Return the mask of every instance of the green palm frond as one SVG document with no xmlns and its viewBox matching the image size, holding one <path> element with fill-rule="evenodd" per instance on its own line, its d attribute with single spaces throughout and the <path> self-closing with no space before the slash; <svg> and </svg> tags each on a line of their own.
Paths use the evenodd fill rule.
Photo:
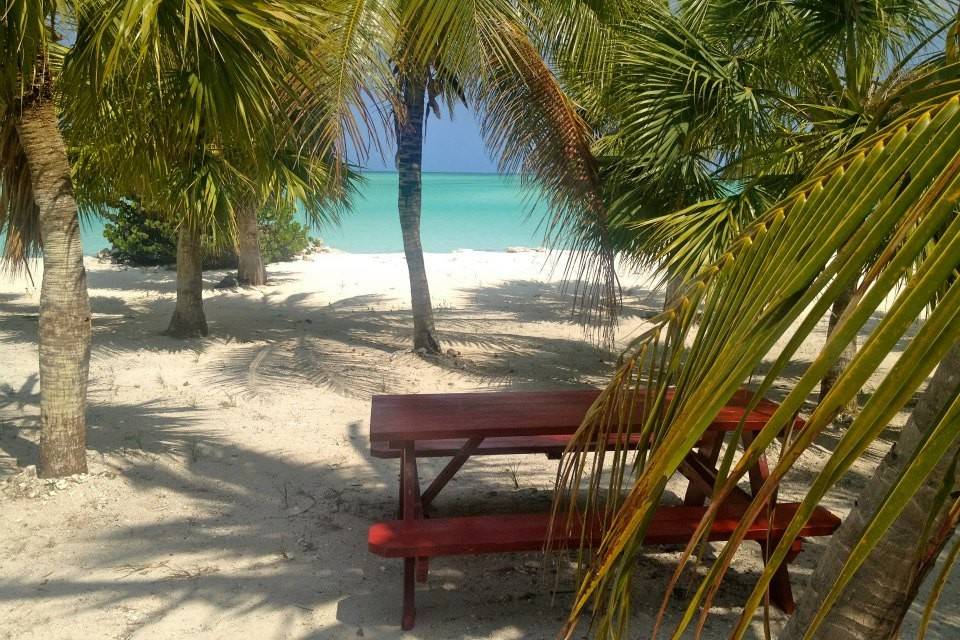
<svg viewBox="0 0 960 640">
<path fill-rule="evenodd" d="M 697 203 L 728 197 L 731 180 L 741 181 L 769 165 L 768 157 L 782 157 L 782 132 L 786 126 L 779 103 L 782 83 L 769 72 L 775 49 L 754 46 L 742 51 L 727 39 L 717 40 L 704 23 L 688 12 L 682 19 L 654 6 L 621 29 L 620 42 L 613 56 L 617 79 L 610 89 L 610 109 L 619 124 L 597 147 L 605 158 L 604 176 L 613 219 L 620 226 L 684 209 Z M 623 249 L 636 258 L 628 239 Z"/>
<path fill-rule="evenodd" d="M 4 242 L 2 266 L 15 270 L 22 268 L 26 265 L 28 258 L 38 255 L 41 242 L 39 224 L 39 219 L 34 201 L 28 165 L 12 117 L 0 117 L 0 232 L 4 237 Z"/>
<path fill-rule="evenodd" d="M 633 14 L 641 3 L 621 2 L 585 2 L 581 0 L 552 0 L 547 2 L 535 2 L 529 9 L 532 36 L 538 49 L 556 74 L 565 91 L 587 115 L 588 119 L 596 125 L 605 118 L 603 103 L 613 75 L 611 60 L 618 25 L 629 15 Z"/>
<path fill-rule="evenodd" d="M 379 144 L 379 138 L 371 133 L 378 129 L 390 131 L 384 124 L 388 122 L 393 90 L 393 75 L 388 56 L 398 37 L 400 19 L 395 3 L 388 0 L 332 0 L 321 4 L 325 16 L 316 23 L 321 35 L 310 51 L 312 60 L 295 79 L 296 99 L 290 105 L 291 121 L 298 130 L 296 135 L 304 140 L 304 148 L 316 156 L 346 159 L 349 148 L 357 152 L 359 161 L 365 159 L 370 144 Z"/>
<path fill-rule="evenodd" d="M 635 263 L 641 268 L 663 268 L 663 278 L 676 277 L 686 280 L 693 278 L 709 263 L 715 261 L 755 218 L 776 201 L 765 189 L 762 180 L 716 199 L 702 201 L 683 209 L 656 217 L 635 219 L 625 223 L 623 228 L 615 228 L 614 233 L 624 238 L 618 244 L 631 255 L 636 256 Z M 772 193 L 779 194 L 782 190 L 777 188 Z"/>
<path fill-rule="evenodd" d="M 679 3 L 646 3 L 613 32 L 607 56 L 611 70 L 602 114 L 590 115 L 605 133 L 593 147 L 600 158 L 606 197 L 610 209 L 611 243 L 636 265 L 666 267 L 665 282 L 690 275 L 698 266 L 718 258 L 717 250 L 764 207 L 749 203 L 748 185 L 764 185 L 755 191 L 768 205 L 820 166 L 826 165 L 925 98 L 924 92 L 953 90 L 936 76 L 943 59 L 926 55 L 950 14 L 943 3 L 892 2 L 837 3 L 800 0 L 691 0 Z"/>
<path fill-rule="evenodd" d="M 1 0 L 0 5 L 0 52 L 3 56 L 0 66 L 0 110 L 5 110 L 13 106 L 13 102 L 31 91 L 38 75 L 42 75 L 48 59 L 47 47 L 51 40 L 47 20 L 58 3 L 54 0 Z"/>
<path fill-rule="evenodd" d="M 38 254 L 41 239 L 29 172 L 16 129 L 18 114 L 24 99 L 52 99 L 50 79 L 55 70 L 51 52 L 52 41 L 48 19 L 58 3 L 52 0 L 0 0 L 0 164 L 0 235 L 4 235 L 3 262 L 5 267 L 16 269 L 23 268 L 28 257 Z"/>
<path fill-rule="evenodd" d="M 550 245 L 567 247 L 571 253 L 566 267 L 568 280 L 577 283 L 576 295 L 580 310 L 598 315 L 593 318 L 602 326 L 616 315 L 619 299 L 613 252 L 608 240 L 607 218 L 597 166 L 591 151 L 592 132 L 526 35 L 519 28 L 494 17 L 482 17 L 481 28 L 485 71 L 473 100 L 481 110 L 481 127 L 488 146 L 499 160 L 500 170 L 506 173 L 518 173 L 525 178 L 536 196 L 541 194 L 549 206 L 550 216 L 543 224 Z"/>
<path fill-rule="evenodd" d="M 911 325 L 921 325 L 894 367 L 843 436 L 835 452 L 813 484 L 748 603 L 737 631 L 739 637 L 759 604 L 767 584 L 813 507 L 905 404 L 960 335 L 960 287 L 955 276 L 960 262 L 960 219 L 955 214 L 960 194 L 960 98 L 956 93 L 921 104 L 810 177 L 742 231 L 720 259 L 684 286 L 683 295 L 628 348 L 616 377 L 591 410 L 562 464 L 556 518 L 579 509 L 573 498 L 584 483 L 592 489 L 585 508 L 604 512 L 610 524 L 579 592 L 572 621 L 592 602 L 600 635 L 625 626 L 629 608 L 629 580 L 649 516 L 654 512 L 666 483 L 727 400 L 765 359 L 773 361 L 756 391 L 754 403 L 771 387 L 838 296 L 865 273 L 857 294 L 819 355 L 806 369 L 764 429 L 735 465 L 730 448 L 721 468 L 721 484 L 698 531 L 683 555 L 689 559 L 720 505 L 755 460 L 789 424 L 810 393 L 881 304 L 890 304 L 886 313 L 799 434 L 791 434 L 776 466 L 690 603 L 673 637 L 678 638 L 701 610 L 705 616 L 717 586 L 748 526 L 765 506 L 776 485 L 810 443 L 869 378 Z M 883 529 L 910 485 L 924 477 L 930 463 L 958 433 L 955 409 L 945 412 L 875 524 L 874 534 Z M 641 439 L 638 451 L 613 453 L 613 475 L 601 477 L 604 455 L 588 462 L 590 443 L 630 429 L 620 417 L 630 411 L 639 392 L 659 401 L 645 404 L 642 429 L 652 437 Z M 597 496 L 603 482 L 613 499 L 603 506 Z M 851 560 L 848 571 L 854 570 L 860 554 Z M 669 400 L 664 393 L 669 386 L 676 390 Z M 898 284 L 912 270 L 907 286 Z"/>
<path fill-rule="evenodd" d="M 316 36 L 311 25 L 324 16 L 312 3 L 291 0 L 251 3 L 238 0 L 194 1 L 171 3 L 160 0 L 131 0 L 119 3 L 106 0 L 87 0 L 78 15 L 77 38 L 65 72 L 65 83 L 92 82 L 99 88 L 108 88 L 111 83 L 166 82 L 170 85 L 168 110 L 176 109 L 185 135 L 200 136 L 205 128 L 215 127 L 227 136 L 258 136 L 262 125 L 272 120 L 278 92 L 285 88 L 285 80 L 296 73 L 296 61 L 308 57 L 305 48 Z M 89 97 L 94 101 L 99 94 L 92 92 Z"/>
<path fill-rule="evenodd" d="M 63 72 L 66 86 L 81 86 L 80 77 L 94 72 L 92 88 L 67 102 L 65 129 L 75 157 L 75 172 L 80 193 L 87 203 L 100 204 L 131 194 L 177 222 L 194 226 L 222 246 L 233 244 L 235 235 L 234 210 L 252 200 L 262 202 L 272 198 L 303 201 L 313 222 L 335 221 L 349 190 L 350 173 L 344 166 L 346 139 L 363 114 L 356 89 L 356 36 L 341 35 L 342 19 L 342 13 L 327 14 L 315 5 L 290 0 L 276 0 L 253 4 L 231 1 L 188 3 L 182 12 L 163 2 L 101 3 L 95 0 L 79 15 L 77 40 Z M 364 3 L 344 3 L 335 6 L 338 12 L 349 6 L 361 10 Z"/>
<path fill-rule="evenodd" d="M 897 55 L 928 31 L 930 25 L 949 10 L 949 5 L 939 0 L 857 0 L 850 2 L 834 2 L 830 0 L 793 0 L 799 18 L 796 24 L 800 31 L 799 41 L 806 44 L 807 50 L 832 49 L 840 56 L 848 56 L 853 48 L 858 49 L 857 56 L 869 55 L 877 60 L 887 54 Z M 855 63 L 847 71 L 863 66 Z M 854 84 L 853 78 L 849 78 L 850 84 Z"/>
</svg>

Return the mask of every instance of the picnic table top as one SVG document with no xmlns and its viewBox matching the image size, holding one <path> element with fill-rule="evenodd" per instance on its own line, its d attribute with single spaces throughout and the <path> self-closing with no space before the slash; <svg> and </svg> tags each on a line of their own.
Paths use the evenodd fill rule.
<svg viewBox="0 0 960 640">
<path fill-rule="evenodd" d="M 600 393 L 597 389 L 533 392 L 499 392 L 385 395 L 374 396 L 372 400 L 370 427 L 370 441 L 387 441 L 393 443 L 446 439 L 479 437 L 483 438 L 572 434 L 577 430 L 589 408 Z M 746 390 L 739 390 L 720 412 L 711 425 L 710 430 L 731 431 L 736 429 L 753 394 Z M 776 403 L 763 399 L 755 410 L 748 415 L 744 423 L 744 431 L 760 431 L 778 407 Z"/>
</svg>

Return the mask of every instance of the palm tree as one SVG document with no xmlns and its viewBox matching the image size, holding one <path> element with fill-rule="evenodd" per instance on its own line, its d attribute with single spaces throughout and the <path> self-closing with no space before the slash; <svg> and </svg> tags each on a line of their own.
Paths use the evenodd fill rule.
<svg viewBox="0 0 960 640">
<path fill-rule="evenodd" d="M 139 84 L 103 72 L 101 93 L 110 100 L 82 101 L 71 107 L 72 132 L 81 139 L 97 141 L 103 151 L 84 166 L 89 173 L 101 174 L 111 168 L 111 188 L 136 193 L 142 200 L 179 223 L 176 307 L 166 333 L 184 339 L 208 334 L 202 303 L 202 255 L 205 244 L 212 248 L 242 245 L 241 275 L 262 280 L 262 264 L 249 270 L 250 243 L 258 260 L 256 212 L 271 193 L 280 198 L 302 199 L 317 219 L 328 217 L 326 204 L 343 190 L 328 177 L 331 155 L 323 150 L 321 140 L 304 138 L 293 122 L 299 98 L 294 78 L 314 65 L 313 55 L 304 44 L 315 41 L 309 23 L 321 23 L 322 12 L 314 6 L 294 1 L 255 6 L 226 0 L 214 12 L 205 13 L 211 22 L 198 31 L 174 5 L 160 3 L 162 17 L 141 23 L 115 6 L 86 16 L 90 25 L 77 37 L 77 64 L 67 65 L 66 73 L 79 76 L 98 64 L 108 65 L 113 58 L 99 61 L 96 57 L 107 41 L 114 57 L 139 59 L 147 49 L 155 52 L 150 73 L 143 73 Z M 117 109 L 116 105 L 139 105 L 139 117 Z M 139 38 L 121 38 L 122 28 L 135 29 Z M 185 48 L 181 43 L 186 36 L 195 40 Z M 124 26 L 120 17 L 130 18 L 131 24 Z M 311 153 L 299 151 L 309 144 Z"/>
<path fill-rule="evenodd" d="M 605 238 L 606 217 L 600 194 L 599 172 L 590 150 L 592 134 L 575 105 L 567 98 L 545 58 L 535 29 L 546 27 L 524 4 L 505 0 L 478 4 L 461 0 L 440 3 L 421 0 L 367 4 L 346 23 L 345 33 L 355 33 L 362 25 L 377 24 L 376 32 L 382 37 L 380 49 L 392 61 L 395 71 L 393 83 L 380 81 L 370 92 L 393 111 L 397 145 L 398 207 L 409 274 L 414 325 L 414 349 L 433 353 L 440 352 L 420 237 L 421 189 L 421 164 L 425 120 L 429 111 L 440 114 L 440 104 L 462 101 L 479 112 L 486 144 L 499 159 L 502 172 L 520 172 L 530 186 L 537 185 L 550 205 L 551 217 L 547 224 L 549 240 L 555 245 L 566 241 L 573 250 L 567 272 L 578 279 L 578 305 L 591 312 L 599 309 L 607 319 L 615 313 L 619 300 L 612 255 Z"/>
<path fill-rule="evenodd" d="M 39 474 L 45 478 L 86 472 L 85 431 L 86 396 L 91 336 L 90 313 L 76 202 L 73 195 L 70 166 L 59 127 L 54 78 L 59 51 L 51 25 L 58 3 L 51 0 L 4 0 L 0 16 L 0 147 L 3 151 L 0 161 L 0 228 L 6 232 L 5 259 L 16 262 L 25 259 L 32 251 L 42 249 L 43 267 L 40 308 L 39 349 L 41 404 L 41 434 Z"/>
<path fill-rule="evenodd" d="M 858 3 L 732 2 L 678 2 L 671 11 L 653 3 L 636 3 L 633 11 L 617 14 L 620 26 L 607 41 L 606 70 L 585 74 L 587 78 L 617 76 L 607 89 L 574 81 L 574 95 L 605 94 L 591 114 L 592 121 L 617 123 L 598 145 L 607 169 L 604 176 L 618 248 L 641 266 L 661 268 L 669 290 L 717 257 L 739 230 L 800 180 L 825 153 L 836 153 L 856 142 L 869 129 L 883 124 L 890 94 L 916 63 L 928 38 L 939 32 L 930 28 L 949 15 L 941 4 L 924 2 L 878 2 L 865 9 Z M 854 339 L 836 368 L 823 381 L 820 394 L 825 396 L 842 366 L 857 352 Z M 830 333 L 854 291 L 839 299 L 828 322 Z M 855 398 L 845 413 L 855 414 Z"/>
<path fill-rule="evenodd" d="M 259 286 L 266 283 L 267 275 L 261 251 L 258 215 L 267 207 L 300 206 L 310 224 L 315 227 L 338 223 L 341 212 L 354 188 L 355 174 L 343 165 L 343 160 L 333 155 L 330 146 L 324 150 L 325 157 L 317 157 L 317 150 L 305 153 L 300 150 L 308 140 L 293 127 L 282 139 L 283 148 L 277 150 L 266 166 L 250 167 L 244 171 L 246 180 L 257 188 L 241 190 L 234 203 L 234 217 L 236 225 L 238 264 L 238 281 L 245 286 Z M 279 113 L 275 122 L 281 122 L 283 117 Z"/>
<path fill-rule="evenodd" d="M 893 345 L 874 333 L 850 365 L 842 360 L 868 307 L 899 285 L 886 262 L 898 253 L 901 280 L 930 264 L 924 251 L 908 256 L 925 242 L 916 237 L 905 254 L 895 243 L 914 231 L 915 216 L 933 215 L 919 234 L 944 251 L 942 227 L 957 197 L 937 182 L 923 182 L 908 198 L 904 176 L 915 177 L 918 167 L 883 173 L 899 147 L 858 175 L 890 178 L 889 187 L 862 181 L 857 188 L 840 170 L 865 167 L 854 160 L 879 140 L 891 140 L 901 126 L 922 146 L 925 113 L 952 116 L 956 67 L 943 65 L 943 56 L 908 66 L 936 26 L 929 14 L 942 6 L 870 2 L 870 11 L 840 11 L 836 3 L 783 2 L 759 3 L 681 2 L 679 15 L 648 5 L 610 46 L 617 79 L 610 87 L 580 86 L 583 95 L 610 93 L 614 119 L 626 123 L 601 141 L 612 215 L 622 226 L 613 235 L 630 254 L 668 266 L 692 281 L 649 333 L 631 346 L 613 385 L 583 426 L 583 443 L 596 436 L 605 416 L 614 415 L 638 385 L 652 386 L 655 393 L 675 382 L 681 395 L 644 426 L 656 434 L 652 451 L 641 451 L 633 487 L 623 502 L 607 506 L 618 518 L 583 587 L 574 616 L 591 600 L 600 610 L 598 634 L 621 635 L 628 607 L 625 598 L 644 514 L 655 507 L 662 485 L 689 446 L 684 438 L 708 423 L 717 405 L 762 360 L 776 338 L 787 330 L 790 341 L 760 385 L 762 394 L 831 304 L 835 312 L 826 348 L 788 399 L 797 407 L 808 390 L 825 379 L 812 434 L 855 398 L 870 358 Z M 815 577 L 815 591 L 787 633 L 819 638 L 811 622 L 841 587 L 848 587 L 843 613 L 829 618 L 830 632 L 856 638 L 855 616 L 883 637 L 897 624 L 956 521 L 957 504 L 943 497 L 952 480 L 953 442 L 918 452 L 928 464 L 925 487 L 893 503 L 887 501 L 897 483 L 920 474 L 910 456 L 916 442 L 952 426 L 948 406 L 960 394 L 949 356 L 915 411 L 913 428 L 901 440 L 899 462 L 887 461 L 883 475 L 855 509 Z M 843 438 L 849 448 L 821 478 L 829 484 L 879 432 L 894 409 L 878 400 L 879 390 Z M 848 550 L 869 551 L 880 538 L 875 511 L 880 503 L 895 523 L 884 544 L 892 548 L 908 534 L 921 539 L 923 554 L 903 556 L 898 572 L 882 552 L 851 557 Z M 933 349 L 910 361 L 915 370 L 893 404 L 900 407 L 958 338 L 955 322 Z M 956 139 L 926 140 L 940 155 L 925 168 L 951 181 Z M 920 295 L 941 309 L 954 278 L 947 267 Z M 783 244 L 788 225 L 798 246 L 828 248 L 845 235 L 850 241 L 806 261 Z M 586 452 L 578 447 L 568 461 L 561 486 L 572 492 L 582 483 L 578 466 Z M 839 228 L 821 218 L 829 201 L 840 207 L 847 224 L 858 218 L 867 229 Z M 883 573 L 887 595 L 867 604 L 859 594 L 871 592 L 864 581 Z M 685 628 L 702 604 L 707 611 L 712 593 L 706 585 L 694 598 L 677 634 Z M 710 571 L 710 588 L 722 577 L 736 539 Z M 770 569 L 749 603 L 744 620 L 752 615 L 770 577 Z M 669 198 L 675 185 L 688 185 L 681 208 Z M 739 181 L 737 192 L 727 193 L 710 185 L 723 180 Z M 650 358 L 658 339 L 669 342 L 664 357 Z M 806 505 L 814 505 L 824 489 L 815 484 Z M 851 569 L 866 558 L 867 565 L 850 584 Z M 801 304 L 821 295 L 813 312 L 806 314 Z M 743 461 L 732 470 L 730 484 L 747 469 Z M 856 188 L 844 205 L 836 190 Z M 879 232 L 885 224 L 900 232 L 891 239 Z M 877 76 L 889 57 L 895 61 L 885 77 Z M 885 383 L 889 389 L 901 381 L 899 369 Z M 857 242 L 872 236 L 874 255 Z M 790 329 L 786 317 L 805 320 L 799 329 Z M 665 371 L 649 368 L 652 361 L 672 363 Z M 772 34 L 775 48 L 764 47 L 760 37 Z M 625 481 L 621 473 L 610 480 L 611 491 Z M 809 430 L 790 452 L 802 452 Z M 797 59 L 777 63 L 785 50 Z M 871 618 L 872 604 L 887 617 Z M 700 326 L 693 322 L 698 308 L 704 311 Z M 746 290 L 753 302 L 736 301 Z M 784 423 L 768 431 L 767 443 Z"/>
<path fill-rule="evenodd" d="M 894 521 L 821 623 L 820 635 L 838 640 L 857 640 L 861 638 L 894 638 L 919 589 L 954 531 L 960 516 L 955 503 L 943 499 L 942 492 L 957 482 L 955 462 L 960 447 L 959 440 L 942 449 L 939 460 L 924 482 L 909 495 L 900 516 Z M 937 418 L 947 412 L 949 401 L 960 396 L 960 343 L 956 343 L 944 357 L 917 404 L 897 443 L 881 462 L 869 485 L 858 497 L 856 506 L 833 537 L 811 578 L 805 596 L 780 636 L 780 640 L 802 640 L 836 581 L 841 580 L 848 559 L 863 539 L 870 521 L 907 469 L 910 462 L 937 423 Z M 918 549 L 916 536 L 931 524 L 936 527 L 924 548 Z M 928 622 L 935 600 L 930 600 L 925 618 Z M 944 577 L 951 568 L 949 560 L 940 575 Z"/>
<path fill-rule="evenodd" d="M 60 125 L 75 139 L 70 148 L 81 149 L 76 173 L 88 195 L 102 195 L 109 180 L 143 187 L 134 192 L 154 194 L 160 202 L 176 201 L 172 214 L 196 213 L 196 207 L 177 209 L 180 204 L 207 202 L 216 192 L 209 174 L 191 176 L 179 184 L 187 189 L 178 191 L 144 182 L 164 161 L 175 158 L 181 177 L 189 175 L 187 160 L 197 160 L 197 143 L 212 126 L 224 139 L 243 140 L 262 134 L 261 124 L 276 121 L 264 107 L 275 94 L 263 91 L 275 81 L 269 55 L 299 60 L 304 23 L 323 23 L 321 11 L 309 3 L 272 1 L 254 6 L 238 1 L 170 3 L 157 0 L 127 0 L 119 3 L 88 0 L 67 5 L 51 0 L 4 0 L 0 6 L 0 133 L 0 227 L 6 235 L 4 257 L 15 264 L 42 250 L 44 269 L 41 290 L 39 349 L 42 423 L 39 473 L 45 477 L 85 472 L 85 414 L 91 326 L 73 180 Z M 194 84 L 190 100 L 158 102 L 157 84 L 172 86 L 192 73 Z M 59 45 L 53 30 L 61 4 L 75 24 L 76 44 L 68 49 Z M 195 269 L 182 283 L 183 311 L 196 310 L 200 297 Z M 336 123 L 318 131 L 335 135 L 350 122 L 349 109 L 342 109 Z M 181 251 L 195 257 L 197 243 L 188 236 L 195 230 L 186 224 Z M 130 143 L 146 141 L 152 146 L 136 148 L 144 153 L 129 157 Z M 194 312 L 188 324 L 199 326 L 203 316 Z M 94 176 L 84 168 L 109 166 Z M 161 135 L 148 138 L 145 133 L 162 129 Z M 157 20 L 142 23 L 143 16 L 154 16 Z M 213 48 L 223 57 L 217 66 Z M 209 217 L 220 205 L 204 210 Z M 64 119 L 58 107 L 68 108 Z M 201 60 L 208 65 L 188 66 Z"/>
<path fill-rule="evenodd" d="M 575 617 L 592 600 L 597 610 L 600 634 L 621 628 L 629 608 L 625 590 L 638 550 L 632 542 L 643 535 L 644 515 L 655 509 L 664 485 L 722 405 L 767 356 L 774 359 L 756 391 L 758 398 L 774 383 L 826 311 L 850 284 L 866 272 L 863 283 L 818 357 L 805 370 L 765 429 L 734 465 L 731 450 L 724 462 L 724 483 L 717 490 L 698 533 L 685 550 L 684 561 L 694 551 L 716 510 L 759 454 L 773 441 L 884 299 L 894 296 L 890 309 L 823 401 L 814 409 L 803 431 L 789 436 L 774 470 L 689 604 L 677 634 L 691 622 L 701 607 L 708 612 L 712 595 L 744 533 L 799 456 L 873 373 L 914 322 L 920 328 L 845 434 L 805 496 L 797 516 L 774 551 L 733 635 L 742 638 L 777 566 L 783 561 L 810 511 L 889 422 L 960 339 L 960 287 L 956 275 L 960 265 L 960 219 L 954 214 L 960 200 L 958 165 L 960 145 L 960 97 L 954 89 L 960 70 L 956 63 L 916 80 L 904 90 L 907 107 L 899 118 L 834 161 L 825 164 L 743 232 L 720 261 L 709 266 L 684 288 L 682 297 L 631 346 L 614 381 L 588 416 L 572 455 L 563 464 L 560 485 L 570 497 L 585 479 L 579 463 L 609 415 L 618 415 L 642 385 L 660 399 L 668 384 L 677 390 L 662 412 L 645 417 L 652 439 L 641 447 L 636 474 L 626 495 L 609 506 L 614 521 L 576 601 Z M 956 498 L 950 495 L 955 472 L 947 472 L 948 484 L 932 473 L 953 450 L 960 433 L 960 388 L 947 360 L 944 379 L 936 379 L 945 411 L 924 416 L 931 424 L 877 511 L 866 516 L 869 525 L 823 600 L 810 605 L 823 614 L 895 521 L 906 516 L 917 549 L 925 552 L 943 542 L 942 513 L 956 513 Z M 904 512 L 919 487 L 928 480 L 939 487 L 932 510 Z M 667 352 L 663 357 L 648 357 L 657 340 Z M 612 488 L 625 481 L 622 470 L 609 480 Z M 888 569 L 888 584 L 905 577 Z M 803 630 L 811 638 L 816 632 L 818 620 Z M 586 466 L 586 477 L 601 472 Z M 696 308 L 708 310 L 697 319 Z"/>
<path fill-rule="evenodd" d="M 403 73 L 398 79 L 399 89 L 399 101 L 402 106 L 402 113 L 398 114 L 396 126 L 397 144 L 396 165 L 398 172 L 398 208 L 405 255 L 409 277 L 414 328 L 413 336 L 414 349 L 437 354 L 442 350 L 436 334 L 433 311 L 424 259 L 420 233 L 422 190 L 421 174 L 426 105 L 425 95 L 428 83 L 428 71 L 414 69 Z"/>
<path fill-rule="evenodd" d="M 267 283 L 267 275 L 264 261 L 262 257 L 260 242 L 260 234 L 257 216 L 260 205 L 255 198 L 237 204 L 235 214 L 237 230 L 237 248 L 238 266 L 237 279 L 240 284 L 247 286 L 261 286 Z"/>
</svg>

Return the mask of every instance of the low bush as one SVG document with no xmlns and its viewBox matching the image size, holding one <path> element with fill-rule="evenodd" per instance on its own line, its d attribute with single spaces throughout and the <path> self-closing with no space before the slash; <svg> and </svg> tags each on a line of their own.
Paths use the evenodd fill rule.
<svg viewBox="0 0 960 640">
<path fill-rule="evenodd" d="M 112 205 L 103 234 L 110 245 L 109 254 L 115 261 L 135 266 L 150 266 L 176 263 L 177 232 L 174 224 L 147 211 L 135 200 L 124 200 Z M 312 244 L 307 228 L 295 220 L 296 209 L 292 206 L 276 206 L 271 204 L 265 207 L 258 217 L 261 235 L 261 251 L 265 263 L 289 260 L 307 249 Z M 205 246 L 204 269 L 234 268 L 238 262 L 234 250 L 218 250 Z"/>
<path fill-rule="evenodd" d="M 176 263 L 176 230 L 173 224 L 158 217 L 150 215 L 136 201 L 125 200 L 112 204 L 112 212 L 107 214 L 108 220 L 104 227 L 103 235 L 111 246 L 109 251 L 114 260 L 121 263 L 144 266 L 171 264 Z"/>
<path fill-rule="evenodd" d="M 258 217 L 260 232 L 261 253 L 265 263 L 287 261 L 304 252 L 312 243 L 306 227 L 295 220 L 296 208 L 291 205 L 267 205 L 260 213 Z"/>
</svg>

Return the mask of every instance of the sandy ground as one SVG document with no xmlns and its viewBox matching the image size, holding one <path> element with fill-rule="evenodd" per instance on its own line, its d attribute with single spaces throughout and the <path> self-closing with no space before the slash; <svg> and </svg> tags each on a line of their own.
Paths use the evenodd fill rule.
<svg viewBox="0 0 960 640">
<path fill-rule="evenodd" d="M 95 325 L 90 377 L 89 475 L 53 482 L 32 480 L 28 466 L 36 462 L 39 418 L 36 350 L 38 289 L 25 279 L 0 279 L 0 638 L 424 638 L 540 639 L 553 637 L 567 609 L 575 585 L 568 562 L 561 565 L 553 597 L 554 569 L 537 553 L 436 559 L 418 597 L 418 625 L 409 635 L 398 630 L 402 562 L 372 556 L 366 549 L 367 525 L 395 513 L 397 463 L 368 456 L 369 399 L 372 394 L 507 389 L 558 389 L 603 384 L 615 355 L 592 346 L 569 316 L 569 304 L 538 253 L 461 252 L 426 256 L 441 339 L 459 355 L 425 360 L 407 349 L 409 297 L 402 255 L 323 254 L 270 267 L 271 285 L 250 291 L 209 290 L 204 300 L 212 334 L 204 340 L 177 341 L 161 335 L 174 305 L 173 273 L 160 269 L 131 269 L 87 261 Z M 471 461 L 437 502 L 439 512 L 462 513 L 547 508 L 555 464 L 541 457 L 499 457 Z M 728 577 L 704 637 L 725 638 L 761 566 L 756 549 L 745 546 Z M 637 574 L 634 632 L 643 638 L 676 555 L 673 549 L 650 549 Z M 645 278 L 625 275 L 627 309 L 621 337 L 636 329 L 662 303 Z M 842 516 L 897 433 L 894 428 L 855 468 L 827 504 Z M 930 638 L 960 638 L 960 586 L 952 579 Z M 807 482 L 837 437 L 826 433 L 790 481 Z M 822 548 L 815 540 L 793 567 L 798 593 Z M 421 474 L 431 477 L 441 462 L 426 462 Z M 210 286 L 225 274 L 211 271 L 205 278 Z M 672 496 L 682 495 L 683 481 L 671 485 Z M 818 344 L 809 344 L 801 357 L 813 357 Z M 913 612 L 905 637 L 917 622 Z"/>
</svg>

